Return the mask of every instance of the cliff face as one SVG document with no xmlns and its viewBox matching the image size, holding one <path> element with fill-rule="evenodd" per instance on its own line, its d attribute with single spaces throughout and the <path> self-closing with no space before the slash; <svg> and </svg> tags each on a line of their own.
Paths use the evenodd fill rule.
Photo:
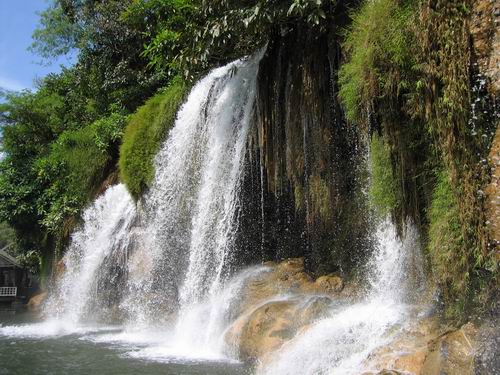
<svg viewBox="0 0 500 375">
<path fill-rule="evenodd" d="M 486 83 L 487 89 L 492 98 L 493 110 L 496 115 L 496 131 L 488 157 L 489 166 L 491 170 L 491 180 L 485 189 L 486 196 L 485 205 L 489 235 L 490 246 L 496 250 L 496 256 L 497 262 L 500 258 L 500 253 L 499 249 L 500 239 L 500 136 L 499 119 L 498 115 L 499 111 L 500 85 L 500 30 L 498 26 L 500 22 L 500 4 L 492 0 L 482 0 L 474 3 L 473 15 L 471 29 L 476 60 L 479 73 L 483 76 Z"/>
<path fill-rule="evenodd" d="M 249 260 L 256 253 L 255 244 L 259 244 L 261 257 L 265 260 L 305 256 L 307 269 L 319 273 L 340 271 L 349 273 L 365 256 L 369 242 L 367 215 L 363 190 L 366 183 L 365 148 L 357 128 L 347 124 L 337 98 L 336 74 L 339 62 L 340 48 L 335 39 L 326 33 L 318 35 L 302 27 L 283 30 L 272 38 L 260 66 L 255 121 L 249 143 L 242 202 L 240 245 Z"/>
</svg>

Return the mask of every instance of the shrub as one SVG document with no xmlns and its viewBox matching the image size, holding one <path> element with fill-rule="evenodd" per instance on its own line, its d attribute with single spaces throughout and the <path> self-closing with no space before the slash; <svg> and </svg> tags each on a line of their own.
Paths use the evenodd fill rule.
<svg viewBox="0 0 500 375">
<path fill-rule="evenodd" d="M 56 231 L 68 215 L 76 215 L 94 197 L 95 193 L 103 180 L 109 172 L 109 164 L 113 161 L 117 146 L 122 134 L 125 123 L 125 116 L 118 113 L 113 113 L 109 116 L 96 121 L 90 125 L 76 130 L 68 130 L 62 133 L 52 145 L 48 155 L 36 161 L 37 183 L 44 188 L 44 193 L 39 197 L 37 207 L 39 216 L 42 217 L 42 224 L 50 230 Z"/>
<path fill-rule="evenodd" d="M 120 151 L 119 166 L 121 179 L 127 186 L 130 193 L 137 199 L 150 184 L 154 176 L 154 158 L 169 129 L 173 125 L 177 111 L 183 100 L 187 87 L 180 78 L 175 78 L 168 87 L 151 98 L 131 116 L 125 131 Z"/>
</svg>

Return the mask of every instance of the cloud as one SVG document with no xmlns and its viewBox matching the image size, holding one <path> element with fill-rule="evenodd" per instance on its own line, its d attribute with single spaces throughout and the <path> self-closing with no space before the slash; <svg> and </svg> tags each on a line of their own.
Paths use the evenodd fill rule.
<svg viewBox="0 0 500 375">
<path fill-rule="evenodd" d="M 22 83 L 20 82 L 6 77 L 0 76 L 0 88 L 5 90 L 12 91 L 20 91 L 24 89 L 28 89 L 31 87 L 28 87 Z"/>
</svg>

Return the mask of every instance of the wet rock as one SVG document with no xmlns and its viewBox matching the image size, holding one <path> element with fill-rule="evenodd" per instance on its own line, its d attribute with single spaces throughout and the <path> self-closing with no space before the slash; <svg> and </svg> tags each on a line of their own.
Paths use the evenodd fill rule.
<svg viewBox="0 0 500 375">
<path fill-rule="evenodd" d="M 43 292 L 41 293 L 34 295 L 36 296 L 31 297 L 27 304 L 27 308 L 31 311 L 35 312 L 39 312 L 44 302 L 46 301 L 48 293 L 47 292 Z"/>
<path fill-rule="evenodd" d="M 344 287 L 343 279 L 338 276 L 334 275 L 325 275 L 327 276 L 322 276 L 318 278 L 315 282 L 315 286 L 316 286 L 318 291 L 323 291 L 329 293 L 337 293 L 342 291 Z"/>
<path fill-rule="evenodd" d="M 286 342 L 294 337 L 298 331 L 315 321 L 325 316 L 332 300 L 328 297 L 312 296 L 306 300 L 298 298 L 265 302 L 237 319 L 225 334 L 225 341 L 236 351 L 240 358 L 247 361 L 264 360 L 264 356 L 277 350 Z"/>
<path fill-rule="evenodd" d="M 421 374 L 423 366 L 429 352 L 428 343 L 436 338 L 440 334 L 439 325 L 435 317 L 428 318 L 419 320 L 396 335 L 394 339 L 387 345 L 378 349 L 371 354 L 365 365 L 368 368 L 374 368 L 378 371 L 395 371 L 395 373 L 414 374 Z"/>
<path fill-rule="evenodd" d="M 315 281 L 305 270 L 304 263 L 304 258 L 291 258 L 279 263 L 271 262 L 266 263 L 268 270 L 248 281 L 242 293 L 244 297 L 240 307 L 238 317 L 227 331 L 225 335 L 225 340 L 241 359 L 249 361 L 265 361 L 264 357 L 270 355 L 299 332 L 306 329 L 311 323 L 325 316 L 334 297 L 343 289 L 343 280 L 335 275 L 322 276 Z"/>
<path fill-rule="evenodd" d="M 246 298 L 248 305 L 252 305 L 276 295 L 293 293 L 302 294 L 323 294 L 331 296 L 336 295 L 342 291 L 344 287 L 344 282 L 340 277 L 333 274 L 319 277 L 316 281 L 305 271 L 304 258 L 291 258 L 279 263 L 269 262 L 264 265 L 269 266 L 269 272 L 264 273 L 255 279 L 250 281 L 247 287 L 248 294 Z"/>
<path fill-rule="evenodd" d="M 344 289 L 344 282 L 339 276 L 332 274 L 319 277 L 315 280 L 305 271 L 304 258 L 290 258 L 278 263 L 274 262 L 269 262 L 264 265 L 269 268 L 248 281 L 241 294 L 243 298 L 238 309 L 237 318 L 225 333 L 225 340 L 239 358 L 248 361 L 256 361 L 265 362 L 285 343 L 301 332 L 306 330 L 312 323 L 326 316 L 333 299 L 338 297 Z"/>
<path fill-rule="evenodd" d="M 478 344 L 477 346 L 475 359 L 474 370 L 476 375 L 481 375 L 500 374 L 500 356 L 497 354 L 500 347 L 500 315 L 499 311 L 495 311 L 493 317 L 488 319 L 479 327 L 476 339 Z"/>
<path fill-rule="evenodd" d="M 53 269 L 53 276 L 56 281 L 60 279 L 64 274 L 66 270 L 66 266 L 63 259 L 60 259 L 55 265 Z"/>
<path fill-rule="evenodd" d="M 365 372 L 360 375 L 401 375 L 401 373 L 397 371 L 393 370 L 389 370 L 385 369 L 384 370 L 377 372 Z"/>
<path fill-rule="evenodd" d="M 488 160 L 491 170 L 491 182 L 486 186 L 485 191 L 486 196 L 485 205 L 487 220 L 486 224 L 489 231 L 490 240 L 492 249 L 496 249 L 496 260 L 500 262 L 500 125 L 496 131 L 491 147 Z"/>
<path fill-rule="evenodd" d="M 455 330 L 443 331 L 444 327 L 439 324 L 437 316 L 418 321 L 411 329 L 400 332 L 391 343 L 373 352 L 365 365 L 369 368 L 374 368 L 381 372 L 367 373 L 365 374 L 392 374 L 441 375 L 467 375 L 480 374 L 475 369 L 475 362 L 477 368 L 477 359 L 479 344 L 478 339 L 478 329 L 474 324 L 469 323 Z M 488 369 L 492 370 L 490 364 Z"/>
<path fill-rule="evenodd" d="M 424 365 L 421 374 L 436 375 L 444 374 L 451 375 L 474 375 L 474 362 L 475 354 L 477 329 L 472 323 L 468 323 L 457 330 L 445 334 L 433 341 L 429 345 L 429 353 L 426 358 Z"/>
</svg>

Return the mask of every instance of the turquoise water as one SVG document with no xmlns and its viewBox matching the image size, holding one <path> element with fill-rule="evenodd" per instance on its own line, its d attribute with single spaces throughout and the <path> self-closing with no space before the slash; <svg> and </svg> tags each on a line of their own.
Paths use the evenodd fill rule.
<svg viewBox="0 0 500 375">
<path fill-rule="evenodd" d="M 177 374 L 181 375 L 194 374 L 228 374 L 249 374 L 249 370 L 239 363 L 233 363 L 210 361 L 202 361 L 167 358 L 160 360 L 134 358 L 133 354 L 144 348 L 140 345 L 92 340 L 94 332 L 88 331 L 76 334 L 62 335 L 50 335 L 44 336 L 43 332 L 37 332 L 40 326 L 33 314 L 0 311 L 0 374 L 131 374 Z M 112 327 L 99 328 L 99 334 L 111 333 L 116 334 L 120 332 L 120 327 Z"/>
</svg>

